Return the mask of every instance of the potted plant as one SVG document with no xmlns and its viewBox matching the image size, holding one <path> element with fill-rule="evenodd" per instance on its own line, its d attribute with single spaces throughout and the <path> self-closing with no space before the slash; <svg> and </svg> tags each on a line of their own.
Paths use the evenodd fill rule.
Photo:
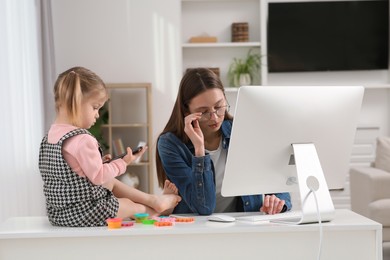
<svg viewBox="0 0 390 260">
<path fill-rule="evenodd" d="M 100 116 L 99 117 L 96 121 L 94 125 L 89 129 L 88 129 L 91 134 L 97 139 L 103 151 L 108 149 L 110 147 L 109 146 L 103 137 L 102 128 L 103 125 L 108 123 L 108 111 L 106 106 L 103 106 L 99 112 Z"/>
<path fill-rule="evenodd" d="M 234 58 L 232 63 L 229 68 L 228 75 L 228 79 L 231 86 L 238 87 L 244 85 L 250 85 L 253 81 L 254 77 L 259 76 L 260 60 L 260 54 L 256 53 L 252 53 L 253 49 L 250 49 L 247 54 L 245 59 L 238 58 Z"/>
</svg>

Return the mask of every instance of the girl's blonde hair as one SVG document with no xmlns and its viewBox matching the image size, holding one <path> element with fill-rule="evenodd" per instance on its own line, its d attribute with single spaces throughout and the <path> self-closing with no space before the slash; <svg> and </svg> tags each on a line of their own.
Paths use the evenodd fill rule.
<svg viewBox="0 0 390 260">
<path fill-rule="evenodd" d="M 108 96 L 106 87 L 102 79 L 92 71 L 82 67 L 73 67 L 60 74 L 57 79 L 54 86 L 55 105 L 57 113 L 60 107 L 64 108 L 72 124 L 78 126 L 81 124 L 79 115 L 81 108 L 82 101 L 86 98 L 89 98 L 98 94 Z"/>
</svg>

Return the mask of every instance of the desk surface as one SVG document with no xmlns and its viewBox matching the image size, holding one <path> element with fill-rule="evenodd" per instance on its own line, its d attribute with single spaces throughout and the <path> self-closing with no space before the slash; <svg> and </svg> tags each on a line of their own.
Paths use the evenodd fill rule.
<svg viewBox="0 0 390 260">
<path fill-rule="evenodd" d="M 109 229 L 106 227 L 91 227 L 79 228 L 57 227 L 52 226 L 46 217 L 21 217 L 11 218 L 4 222 L 0 226 L 0 239 L 37 238 L 72 237 L 119 236 L 127 236 L 179 234 L 211 234 L 232 233 L 287 232 L 318 231 L 318 224 L 289 225 L 264 222 L 252 222 L 237 220 L 231 223 L 211 222 L 207 220 L 207 216 L 196 216 L 194 223 L 177 223 L 173 226 L 169 227 L 156 227 L 152 225 L 136 224 L 130 227 L 123 227 L 119 229 Z M 323 227 L 324 231 L 339 230 L 377 230 L 381 232 L 382 228 L 381 224 L 348 210 L 336 210 L 335 218 L 330 222 L 323 223 Z M 245 214 L 243 213 L 229 213 L 234 216 Z"/>
<path fill-rule="evenodd" d="M 319 224 L 292 225 L 238 221 L 231 223 L 219 223 L 207 221 L 207 216 L 196 216 L 194 223 L 177 223 L 171 227 L 156 227 L 152 225 L 135 224 L 131 227 L 124 227 L 120 229 L 109 229 L 105 227 L 74 228 L 60 227 L 54 227 L 48 222 L 47 217 L 10 218 L 0 226 L 0 259 L 27 259 L 33 256 L 43 260 L 94 259 L 101 260 L 122 258 L 126 256 L 133 258 L 162 259 L 169 257 L 169 259 L 196 259 L 238 259 L 243 258 L 286 259 L 292 260 L 315 259 L 318 253 L 322 251 L 322 260 L 345 259 L 382 259 L 382 225 L 348 210 L 336 210 L 335 218 L 331 222 L 323 223 L 323 243 L 321 251 L 319 244 Z M 231 213 L 235 216 L 240 213 Z M 64 248 L 73 248 L 65 251 Z"/>
</svg>

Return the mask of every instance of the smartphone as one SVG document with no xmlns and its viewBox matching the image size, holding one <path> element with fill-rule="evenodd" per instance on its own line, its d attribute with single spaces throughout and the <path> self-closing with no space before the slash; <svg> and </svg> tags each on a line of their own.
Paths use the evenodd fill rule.
<svg viewBox="0 0 390 260">
<path fill-rule="evenodd" d="M 132 149 L 132 154 L 134 155 L 140 152 L 143 148 L 143 146 L 139 146 L 135 149 Z"/>
<path fill-rule="evenodd" d="M 112 159 L 105 162 L 103 163 L 108 163 L 114 160 L 122 158 L 127 155 L 127 150 L 126 152 L 119 155 L 113 157 Z M 132 154 L 134 155 L 140 152 L 143 148 L 144 147 L 140 146 L 135 149 L 132 149 Z"/>
</svg>

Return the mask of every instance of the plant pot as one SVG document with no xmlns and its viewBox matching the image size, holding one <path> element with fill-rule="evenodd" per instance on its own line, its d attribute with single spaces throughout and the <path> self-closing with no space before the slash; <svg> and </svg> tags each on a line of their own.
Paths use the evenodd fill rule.
<svg viewBox="0 0 390 260">
<path fill-rule="evenodd" d="M 251 78 L 249 73 L 244 73 L 242 74 L 238 74 L 234 75 L 234 87 L 239 87 L 245 85 L 251 85 Z"/>
<path fill-rule="evenodd" d="M 240 74 L 239 77 L 239 86 L 250 85 L 251 85 L 251 79 L 250 74 L 246 73 L 244 74 Z"/>
</svg>

